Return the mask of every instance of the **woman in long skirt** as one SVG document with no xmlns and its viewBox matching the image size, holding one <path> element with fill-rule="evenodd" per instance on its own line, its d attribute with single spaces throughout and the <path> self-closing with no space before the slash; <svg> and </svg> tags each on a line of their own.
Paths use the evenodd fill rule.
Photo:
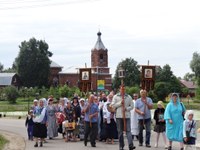
<svg viewBox="0 0 200 150">
<path fill-rule="evenodd" d="M 35 139 L 36 143 L 35 143 L 34 147 L 38 147 L 38 139 L 40 139 L 40 147 L 44 146 L 43 145 L 44 140 L 47 136 L 47 129 L 46 127 L 47 123 L 47 119 L 46 108 L 44 106 L 44 102 L 41 98 L 39 101 L 39 106 L 36 107 L 33 113 L 33 119 L 34 123 L 33 130 L 33 135 Z"/>
<path fill-rule="evenodd" d="M 175 141 L 179 142 L 180 144 L 180 149 L 183 150 L 183 122 L 184 120 L 183 116 L 186 110 L 184 106 L 180 101 L 179 95 L 175 93 L 173 93 L 170 101 L 167 105 L 164 115 L 164 118 L 166 122 L 166 134 L 169 141 L 169 145 L 168 150 L 172 150 L 172 142 Z"/>
<path fill-rule="evenodd" d="M 56 120 L 56 112 L 57 112 L 56 108 L 53 104 L 53 100 L 51 97 L 49 100 L 49 103 L 47 107 L 46 106 L 47 112 L 47 119 L 48 125 L 47 130 L 47 134 L 49 138 L 49 139 L 53 139 L 53 138 L 58 136 L 58 126 Z"/>
<path fill-rule="evenodd" d="M 85 135 L 84 128 L 84 118 L 85 114 L 84 113 L 85 103 L 85 99 L 81 98 L 79 101 L 81 109 L 81 115 L 79 123 L 79 134 L 80 140 L 84 140 L 84 133 Z"/>
</svg>

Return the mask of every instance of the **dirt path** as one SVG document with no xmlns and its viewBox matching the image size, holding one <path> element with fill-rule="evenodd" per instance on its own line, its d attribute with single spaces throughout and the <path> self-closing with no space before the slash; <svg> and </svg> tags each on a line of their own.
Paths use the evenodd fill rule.
<svg viewBox="0 0 200 150">
<path fill-rule="evenodd" d="M 14 133 L 0 130 L 0 132 L 9 142 L 5 145 L 4 150 L 25 150 L 25 143 L 24 138 L 19 135 L 15 134 Z"/>
</svg>

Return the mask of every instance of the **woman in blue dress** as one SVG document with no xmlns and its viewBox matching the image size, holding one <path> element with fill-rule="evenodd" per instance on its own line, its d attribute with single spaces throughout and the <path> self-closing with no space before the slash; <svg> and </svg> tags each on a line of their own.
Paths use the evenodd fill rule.
<svg viewBox="0 0 200 150">
<path fill-rule="evenodd" d="M 175 141 L 179 142 L 180 144 L 180 149 L 183 150 L 183 124 L 184 118 L 183 118 L 185 111 L 186 111 L 184 106 L 183 103 L 180 102 L 180 99 L 178 95 L 179 94 L 173 93 L 170 101 L 167 105 L 164 115 L 164 118 L 166 122 L 166 134 L 169 141 L 169 145 L 168 150 L 171 150 L 172 148 L 172 142 Z"/>
</svg>

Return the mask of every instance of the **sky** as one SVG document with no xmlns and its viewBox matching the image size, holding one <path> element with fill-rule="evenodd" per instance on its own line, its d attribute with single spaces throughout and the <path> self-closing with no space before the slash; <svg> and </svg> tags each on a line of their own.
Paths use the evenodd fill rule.
<svg viewBox="0 0 200 150">
<path fill-rule="evenodd" d="M 137 61 L 139 65 L 146 65 L 149 59 L 151 65 L 157 65 L 162 67 L 166 64 L 170 65 L 172 70 L 176 76 L 183 77 L 187 72 L 191 72 L 189 65 L 194 52 L 199 52 L 200 44 L 200 17 L 199 0 L 109 0 L 8 0 L 0 0 L 0 61 L 6 68 L 11 67 L 14 60 L 17 56 L 19 52 L 19 46 L 22 41 L 27 41 L 33 37 L 39 40 L 45 40 L 49 46 L 49 51 L 53 52 L 52 60 L 62 66 L 64 72 L 70 72 L 73 68 L 85 67 L 85 62 L 89 68 L 91 64 L 91 50 L 94 46 L 97 40 L 97 33 L 100 29 L 102 33 L 102 40 L 105 46 L 108 50 L 109 60 L 109 67 L 114 75 L 117 64 L 126 58 L 132 57 Z"/>
</svg>

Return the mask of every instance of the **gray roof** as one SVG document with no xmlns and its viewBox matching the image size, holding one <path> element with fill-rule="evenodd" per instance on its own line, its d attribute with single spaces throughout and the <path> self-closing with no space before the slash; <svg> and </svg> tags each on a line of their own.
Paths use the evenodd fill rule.
<svg viewBox="0 0 200 150">
<path fill-rule="evenodd" d="M 94 50 L 98 50 L 103 49 L 101 50 L 106 50 L 106 49 L 101 39 L 101 32 L 99 32 L 97 33 L 98 37 L 97 41 L 93 49 Z"/>
<path fill-rule="evenodd" d="M 17 73 L 0 73 L 0 85 L 6 86 L 7 85 L 11 85 L 12 83 L 13 76 Z"/>
<path fill-rule="evenodd" d="M 53 68 L 61 68 L 63 67 L 59 65 L 53 61 L 51 61 L 50 67 Z"/>
</svg>

